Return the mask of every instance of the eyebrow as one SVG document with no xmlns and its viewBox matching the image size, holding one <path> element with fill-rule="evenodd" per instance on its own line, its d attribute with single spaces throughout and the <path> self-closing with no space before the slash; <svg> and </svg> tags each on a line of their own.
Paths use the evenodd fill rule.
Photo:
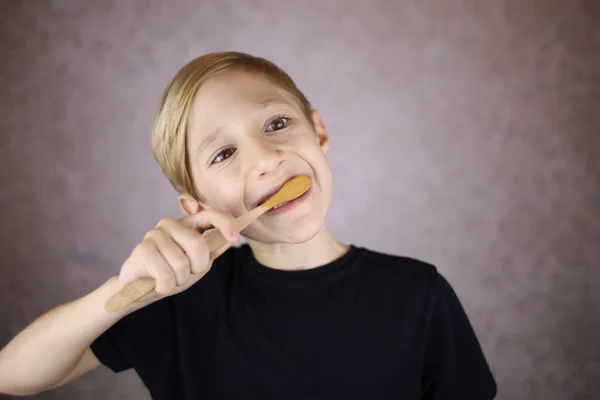
<svg viewBox="0 0 600 400">
<path fill-rule="evenodd" d="M 289 106 L 289 103 L 282 99 L 276 98 L 267 98 L 257 102 L 257 103 L 260 109 L 265 109 L 271 106 L 278 105 L 284 105 Z"/>
<path fill-rule="evenodd" d="M 197 154 L 199 154 L 211 143 L 216 140 L 221 133 L 223 129 L 220 127 L 204 138 L 200 143 L 197 149 Z"/>
</svg>

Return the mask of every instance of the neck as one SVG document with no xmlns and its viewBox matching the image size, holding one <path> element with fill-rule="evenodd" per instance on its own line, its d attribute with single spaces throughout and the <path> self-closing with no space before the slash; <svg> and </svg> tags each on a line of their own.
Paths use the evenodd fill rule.
<svg viewBox="0 0 600 400">
<path fill-rule="evenodd" d="M 258 262 L 271 268 L 283 270 L 288 270 L 309 269 L 325 265 L 339 258 L 349 250 L 349 246 L 338 241 L 332 235 L 326 222 L 317 235 L 303 243 L 270 243 L 260 242 L 248 239 L 248 243 L 252 250 L 254 256 Z"/>
</svg>

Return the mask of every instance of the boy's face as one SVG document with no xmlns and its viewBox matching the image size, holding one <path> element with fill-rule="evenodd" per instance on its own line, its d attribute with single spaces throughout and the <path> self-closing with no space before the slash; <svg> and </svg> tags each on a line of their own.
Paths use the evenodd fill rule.
<svg viewBox="0 0 600 400">
<path fill-rule="evenodd" d="M 203 203 L 197 203 L 186 195 L 180 196 L 180 203 L 186 212 L 196 212 L 203 208 L 217 208 L 236 217 L 256 207 L 259 201 L 296 175 L 308 175 L 312 182 L 311 189 L 300 199 L 287 207 L 264 214 L 243 231 L 247 238 L 263 242 L 280 243 L 302 243 L 314 237 L 322 227 L 332 194 L 332 177 L 331 168 L 326 156 L 328 148 L 328 137 L 319 114 L 314 110 L 312 116 L 314 128 L 307 119 L 294 97 L 262 75 L 247 72 L 227 71 L 216 76 L 201 86 L 192 104 L 188 126 L 187 148 L 194 183 L 201 195 Z"/>
</svg>

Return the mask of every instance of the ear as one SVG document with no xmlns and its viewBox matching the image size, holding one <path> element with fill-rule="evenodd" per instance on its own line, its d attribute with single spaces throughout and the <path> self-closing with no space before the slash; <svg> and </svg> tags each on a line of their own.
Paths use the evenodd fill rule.
<svg viewBox="0 0 600 400">
<path fill-rule="evenodd" d="M 323 152 L 327 154 L 329 147 L 329 137 L 326 130 L 322 117 L 318 110 L 311 110 L 311 116 L 316 135 L 320 146 Z"/>
<path fill-rule="evenodd" d="M 184 214 L 189 215 L 196 214 L 206 209 L 206 206 L 189 194 L 187 193 L 183 193 L 178 196 L 178 203 L 181 209 Z"/>
</svg>

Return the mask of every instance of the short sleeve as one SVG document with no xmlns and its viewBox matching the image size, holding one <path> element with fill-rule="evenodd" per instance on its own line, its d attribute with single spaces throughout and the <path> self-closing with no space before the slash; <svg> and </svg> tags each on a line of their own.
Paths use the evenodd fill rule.
<svg viewBox="0 0 600 400">
<path fill-rule="evenodd" d="M 103 333 L 91 344 L 90 348 L 98 360 L 103 364 L 115 372 L 121 372 L 130 368 L 131 368 L 131 365 L 119 347 L 117 339 L 114 336 L 114 331 L 113 327 Z"/>
<path fill-rule="evenodd" d="M 461 399 L 468 400 L 487 400 L 492 399 L 496 396 L 497 388 L 495 381 L 471 324 L 455 292 L 445 278 L 438 273 L 431 299 L 427 335 L 426 356 L 422 380 L 422 400 L 431 400 Z"/>
<path fill-rule="evenodd" d="M 172 351 L 174 333 L 172 305 L 170 298 L 166 298 L 149 305 L 126 316 L 98 337 L 90 346 L 91 350 L 101 363 L 115 372 L 120 372 L 132 368 L 139 374 L 145 374 L 155 369 L 160 369 L 159 365 L 169 358 L 168 356 Z"/>
</svg>

